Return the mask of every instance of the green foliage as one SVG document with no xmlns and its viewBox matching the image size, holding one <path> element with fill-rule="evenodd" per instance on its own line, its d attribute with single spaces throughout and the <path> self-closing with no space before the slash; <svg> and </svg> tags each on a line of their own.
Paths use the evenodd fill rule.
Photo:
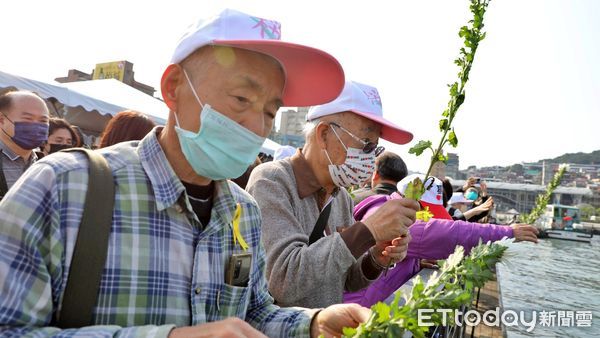
<svg viewBox="0 0 600 338">
<path fill-rule="evenodd" d="M 405 190 L 404 196 L 407 198 L 413 199 L 418 201 L 422 195 L 424 191 L 423 182 L 417 177 L 416 179 L 411 182 L 409 182 Z"/>
<path fill-rule="evenodd" d="M 396 292 L 393 302 L 389 305 L 379 302 L 371 308 L 372 314 L 369 320 L 355 329 L 344 328 L 344 337 L 401 337 L 406 331 L 410 331 L 414 337 L 424 337 L 430 327 L 418 327 L 418 309 L 458 309 L 463 305 L 467 305 L 471 302 L 476 288 L 480 288 L 493 277 L 492 270 L 496 263 L 500 261 L 507 247 L 502 240 L 494 243 L 480 244 L 471 250 L 471 254 L 465 257 L 463 247 L 457 246 L 454 253 L 444 261 L 439 261 L 440 269 L 425 284 L 417 275 L 411 293 L 405 296 L 405 305 L 399 306 L 399 301 L 402 296 L 400 292 Z M 433 312 L 431 322 L 437 325 L 442 325 L 442 318 L 439 313 Z M 454 316 L 449 316 L 449 320 L 453 320 Z"/>
<path fill-rule="evenodd" d="M 582 204 L 578 205 L 578 207 L 580 210 L 581 214 L 581 218 L 584 220 L 589 220 L 591 216 L 597 215 L 596 214 L 596 210 L 592 205 L 586 204 Z"/>
<path fill-rule="evenodd" d="M 410 147 L 409 153 L 414 154 L 418 156 L 420 156 L 425 150 L 429 148 L 430 149 L 433 151 L 433 149 L 431 147 L 432 144 L 431 141 L 419 141 L 416 145 L 411 148 Z"/>
<path fill-rule="evenodd" d="M 409 153 L 419 156 L 428 148 L 432 152 L 430 164 L 425 177 L 428 178 L 432 169 L 436 162 L 446 162 L 447 158 L 444 154 L 443 147 L 448 143 L 453 147 L 458 146 L 458 140 L 452 124 L 459 108 L 465 101 L 465 86 L 469 78 L 469 75 L 479 43 L 484 39 L 486 34 L 482 30 L 484 26 L 483 21 L 486 10 L 490 0 L 470 0 L 470 9 L 473 15 L 473 19 L 469 21 L 468 25 L 461 27 L 458 36 L 463 39 L 464 47 L 461 48 L 459 57 L 453 61 L 459 68 L 458 77 L 458 81 L 448 85 L 450 97 L 447 107 L 442 114 L 442 118 L 439 122 L 439 128 L 442 134 L 438 147 L 435 149 L 431 147 L 432 142 L 427 140 L 422 140 L 409 150 Z"/>
<path fill-rule="evenodd" d="M 448 139 L 449 143 L 454 147 L 456 147 L 458 143 L 458 140 L 453 128 L 453 130 L 449 133 Z"/>
<path fill-rule="evenodd" d="M 545 161 L 548 163 L 566 163 L 589 164 L 600 164 L 600 150 L 597 150 L 590 153 L 585 153 L 581 152 L 577 153 L 567 153 L 553 159 L 540 160 L 539 163 Z"/>
<path fill-rule="evenodd" d="M 547 205 L 551 198 L 552 194 L 556 188 L 560 185 L 560 182 L 566 170 L 566 166 L 561 166 L 552 179 L 549 183 L 547 187 L 545 192 L 537 196 L 536 200 L 536 204 L 530 213 L 521 215 L 521 222 L 528 224 L 534 224 L 539 217 L 545 212 Z"/>
</svg>

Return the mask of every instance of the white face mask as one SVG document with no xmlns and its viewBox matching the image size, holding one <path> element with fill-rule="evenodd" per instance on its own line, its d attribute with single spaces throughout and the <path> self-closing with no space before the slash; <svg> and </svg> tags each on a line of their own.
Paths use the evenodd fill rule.
<svg viewBox="0 0 600 338">
<path fill-rule="evenodd" d="M 331 178 L 336 186 L 345 188 L 354 185 L 360 185 L 370 178 L 374 171 L 376 158 L 375 151 L 367 154 L 362 151 L 362 149 L 354 148 L 347 148 L 333 127 L 332 130 L 346 151 L 346 158 L 344 163 L 340 165 L 333 164 L 326 149 L 325 153 L 330 163 L 328 167 Z"/>
</svg>

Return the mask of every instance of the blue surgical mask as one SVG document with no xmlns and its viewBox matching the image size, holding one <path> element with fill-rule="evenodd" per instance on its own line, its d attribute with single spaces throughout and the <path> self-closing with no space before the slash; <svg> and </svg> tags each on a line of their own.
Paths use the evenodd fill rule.
<svg viewBox="0 0 600 338">
<path fill-rule="evenodd" d="M 47 141 L 49 125 L 47 123 L 33 122 L 14 122 L 5 115 L 3 114 L 7 120 L 14 125 L 14 136 L 10 136 L 3 130 L 6 135 L 10 137 L 13 142 L 23 149 L 30 150 L 37 148 Z"/>
<path fill-rule="evenodd" d="M 465 198 L 469 200 L 473 201 L 477 200 L 478 197 L 478 193 L 472 190 L 470 191 L 469 191 L 465 194 Z"/>
<path fill-rule="evenodd" d="M 215 180 L 236 178 L 242 175 L 255 160 L 265 139 L 259 136 L 215 110 L 207 104 L 202 104 L 187 74 L 184 69 L 184 74 L 196 99 L 202 108 L 200 115 L 201 121 L 200 130 L 196 133 L 181 128 L 177 117 L 175 114 L 177 126 L 175 127 L 183 154 L 196 173 L 201 176 Z"/>
</svg>

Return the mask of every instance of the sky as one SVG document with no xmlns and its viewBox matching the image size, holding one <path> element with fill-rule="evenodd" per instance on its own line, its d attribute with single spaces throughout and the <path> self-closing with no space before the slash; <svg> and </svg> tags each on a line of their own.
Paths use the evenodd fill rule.
<svg viewBox="0 0 600 338">
<path fill-rule="evenodd" d="M 4 1 L 2 5 L 0 63 L 0 71 L 44 81 L 67 75 L 68 69 L 78 69 L 90 73 L 97 63 L 124 60 L 134 63 L 135 80 L 158 88 L 162 73 L 168 64 L 176 43 L 188 25 L 223 8 L 233 8 L 256 16 L 281 21 L 283 40 L 308 45 L 325 50 L 337 58 L 344 67 L 346 78 L 378 87 L 385 117 L 413 133 L 416 138 L 408 145 L 381 144 L 402 156 L 411 171 L 426 171 L 428 157 L 408 154 L 408 149 L 419 140 L 430 140 L 437 145 L 441 136 L 437 124 L 449 98 L 447 84 L 456 81 L 458 69 L 453 63 L 462 44 L 457 32 L 470 18 L 467 0 L 397 1 L 251 1 L 208 1 L 112 1 L 30 1 Z M 589 152 L 600 148 L 600 0 L 492 0 L 485 18 L 486 39 L 480 44 L 466 89 L 466 100 L 458 112 L 454 124 L 459 143 L 458 147 L 445 149 L 459 154 L 461 169 L 471 166 L 507 165 L 555 157 L 568 152 Z"/>
</svg>

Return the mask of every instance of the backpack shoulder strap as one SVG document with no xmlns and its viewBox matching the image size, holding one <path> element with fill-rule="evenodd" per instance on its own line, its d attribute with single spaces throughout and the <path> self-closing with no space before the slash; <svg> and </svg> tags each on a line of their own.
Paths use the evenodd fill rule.
<svg viewBox="0 0 600 338">
<path fill-rule="evenodd" d="M 115 185 L 111 170 L 107 161 L 100 153 L 84 148 L 72 148 L 64 151 L 85 153 L 89 161 L 89 169 L 88 188 L 86 194 L 84 207 L 67 280 L 61 308 L 57 323 L 60 328 L 77 328 L 91 325 L 92 321 L 93 310 L 96 305 L 101 278 L 106 259 L 115 198 Z"/>
<path fill-rule="evenodd" d="M 330 201 L 321 212 L 313 229 L 309 237 L 309 246 L 324 236 L 324 231 L 328 221 L 331 210 L 331 206 L 333 203 L 333 201 Z"/>
</svg>

